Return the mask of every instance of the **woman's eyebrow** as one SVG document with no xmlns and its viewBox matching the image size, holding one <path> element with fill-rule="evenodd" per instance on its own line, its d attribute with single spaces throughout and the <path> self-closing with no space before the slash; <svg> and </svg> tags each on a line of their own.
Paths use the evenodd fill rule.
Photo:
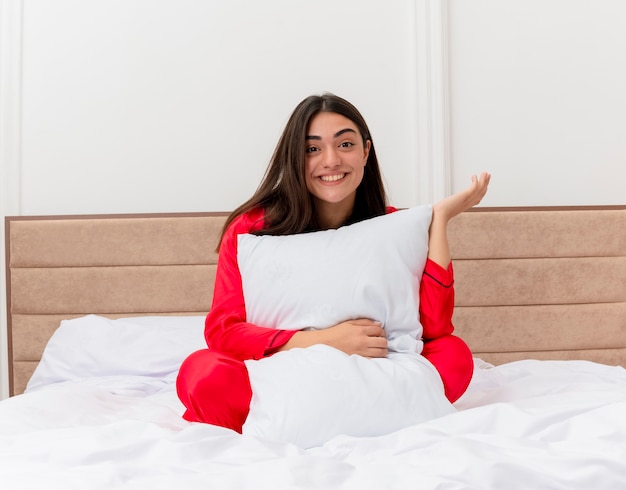
<svg viewBox="0 0 626 490">
<path fill-rule="evenodd" d="M 336 132 L 333 136 L 333 138 L 337 138 L 343 134 L 347 132 L 351 132 L 356 134 L 355 130 L 351 128 L 346 128 Z M 319 136 L 315 135 L 307 135 L 305 140 L 319 140 L 323 139 Z"/>
<path fill-rule="evenodd" d="M 351 132 L 356 134 L 356 132 L 354 129 L 350 128 L 345 128 L 335 133 L 333 137 L 336 138 L 347 132 Z"/>
</svg>

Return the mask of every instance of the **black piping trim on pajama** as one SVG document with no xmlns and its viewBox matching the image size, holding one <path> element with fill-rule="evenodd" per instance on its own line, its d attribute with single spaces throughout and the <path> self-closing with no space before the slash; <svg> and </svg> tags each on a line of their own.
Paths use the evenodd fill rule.
<svg viewBox="0 0 626 490">
<path fill-rule="evenodd" d="M 279 330 L 277 330 L 273 337 L 271 339 L 268 347 L 265 351 L 265 353 L 271 352 L 277 348 L 273 346 L 275 342 L 277 337 L 280 335 L 281 331 Z"/>
<path fill-rule="evenodd" d="M 454 281 L 451 283 L 447 285 L 443 283 L 432 275 L 425 271 L 423 274 L 429 277 L 440 285 L 445 288 L 449 288 L 453 286 L 454 282 Z"/>
</svg>

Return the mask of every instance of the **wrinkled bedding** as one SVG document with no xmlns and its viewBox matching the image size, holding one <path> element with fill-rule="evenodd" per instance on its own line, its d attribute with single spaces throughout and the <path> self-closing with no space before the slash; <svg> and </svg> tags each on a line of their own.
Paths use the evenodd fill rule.
<svg viewBox="0 0 626 490">
<path fill-rule="evenodd" d="M 175 395 L 175 372 L 162 377 L 131 375 L 100 376 L 52 383 L 0 402 L 0 481 L 5 489 L 145 489 L 198 488 L 352 489 L 387 488 L 454 489 L 626 489 L 626 369 L 584 361 L 520 361 L 493 367 L 477 358 L 475 374 L 467 393 L 455 404 L 456 412 L 385 435 L 366 438 L 338 436 L 321 446 L 305 449 L 289 444 L 235 433 L 226 429 L 182 420 L 183 408 Z"/>
</svg>

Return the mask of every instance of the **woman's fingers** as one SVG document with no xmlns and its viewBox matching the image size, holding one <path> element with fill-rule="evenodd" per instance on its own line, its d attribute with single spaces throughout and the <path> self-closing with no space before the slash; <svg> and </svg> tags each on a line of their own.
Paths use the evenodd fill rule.
<svg viewBox="0 0 626 490">
<path fill-rule="evenodd" d="M 369 336 L 376 337 L 386 337 L 386 333 L 383 327 L 381 322 L 368 319 L 357 319 L 343 322 L 355 326 L 363 327 L 363 331 Z"/>
<path fill-rule="evenodd" d="M 471 188 L 473 192 L 472 193 L 472 200 L 471 207 L 475 206 L 481 202 L 487 191 L 491 176 L 488 172 L 483 172 L 480 176 L 480 178 L 474 175 L 472 179 L 473 184 Z"/>
<path fill-rule="evenodd" d="M 356 352 L 365 357 L 376 358 L 386 357 L 388 353 L 388 343 L 386 338 L 383 333 L 383 335 L 371 335 L 367 337 L 367 340 L 360 352 Z"/>
<path fill-rule="evenodd" d="M 366 336 L 363 340 L 363 346 L 359 353 L 362 356 L 374 358 L 386 357 L 388 353 L 386 333 L 380 322 L 369 322 L 369 323 L 365 322 L 359 322 L 363 327 L 362 331 Z"/>
</svg>

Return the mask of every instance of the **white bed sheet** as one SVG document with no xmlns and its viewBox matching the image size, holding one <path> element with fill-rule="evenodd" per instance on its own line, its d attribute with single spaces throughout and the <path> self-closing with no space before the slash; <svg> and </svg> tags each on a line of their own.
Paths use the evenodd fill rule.
<svg viewBox="0 0 626 490">
<path fill-rule="evenodd" d="M 477 370 L 467 393 L 457 403 L 455 413 L 384 436 L 369 438 L 337 437 L 321 447 L 304 450 L 292 445 L 237 434 L 222 428 L 187 422 L 180 417 L 183 409 L 175 394 L 173 374 L 162 379 L 138 376 L 111 376 L 56 383 L 0 402 L 0 484 L 3 489 L 207 489 L 414 489 L 626 489 L 626 369 L 581 361 L 523 361 L 492 367 L 477 359 Z"/>
</svg>

